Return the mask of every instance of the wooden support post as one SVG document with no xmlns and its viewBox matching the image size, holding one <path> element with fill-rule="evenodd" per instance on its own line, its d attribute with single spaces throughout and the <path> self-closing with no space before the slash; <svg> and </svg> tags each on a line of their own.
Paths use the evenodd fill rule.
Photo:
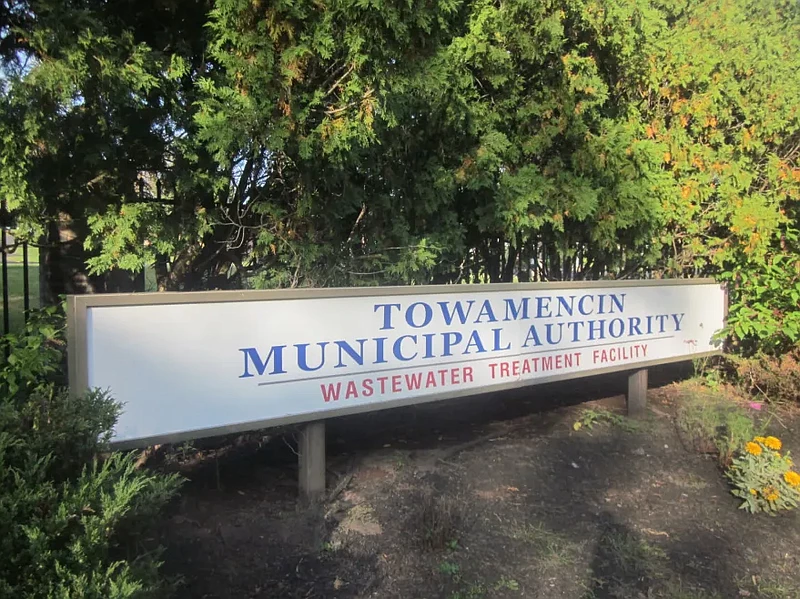
<svg viewBox="0 0 800 599">
<path fill-rule="evenodd" d="M 637 417 L 642 416 L 646 413 L 648 380 L 648 369 L 641 369 L 630 374 L 628 380 L 627 405 L 628 415 L 632 417 Z"/>
<path fill-rule="evenodd" d="M 325 421 L 316 421 L 304 425 L 301 430 L 298 446 L 299 450 L 299 485 L 301 499 L 308 503 L 316 503 L 323 499 L 326 488 Z"/>
</svg>

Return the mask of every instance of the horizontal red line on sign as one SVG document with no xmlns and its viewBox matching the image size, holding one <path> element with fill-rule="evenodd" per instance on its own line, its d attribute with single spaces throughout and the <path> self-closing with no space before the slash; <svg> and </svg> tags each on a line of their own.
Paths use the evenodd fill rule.
<svg viewBox="0 0 800 599">
<path fill-rule="evenodd" d="M 407 365 L 385 369 L 369 370 L 362 372 L 350 372 L 312 377 L 306 377 L 294 379 L 269 381 L 258 383 L 258 386 L 263 386 L 339 378 L 356 376 L 360 374 L 369 375 L 400 371 L 406 371 L 427 368 L 471 363 L 495 359 L 503 359 L 542 354 L 594 348 L 599 348 L 634 343 L 630 340 L 615 342 L 559 348 L 555 348 L 531 352 L 524 352 L 512 354 L 497 355 L 436 363 L 429 363 L 417 365 Z M 670 339 L 675 337 L 673 334 L 663 336 L 635 338 L 635 342 L 644 342 L 656 340 Z"/>
</svg>

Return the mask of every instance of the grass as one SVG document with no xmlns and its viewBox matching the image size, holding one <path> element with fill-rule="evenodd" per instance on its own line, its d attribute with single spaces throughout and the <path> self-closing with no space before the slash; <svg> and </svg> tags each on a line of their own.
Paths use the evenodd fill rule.
<svg viewBox="0 0 800 599">
<path fill-rule="evenodd" d="M 17 249 L 14 253 L 8 255 L 8 282 L 9 304 L 9 323 L 11 332 L 20 331 L 24 325 L 24 294 L 22 249 Z M 29 275 L 29 291 L 30 305 L 31 309 L 39 307 L 39 255 L 38 248 L 30 247 L 28 253 Z M 0 279 L 0 291 L 2 291 L 2 279 Z M 3 310 L 2 304 L 0 304 L 0 315 Z"/>
<path fill-rule="evenodd" d="M 535 549 L 537 561 L 536 567 L 541 576 L 553 575 L 563 568 L 574 566 L 577 562 L 582 544 L 577 542 L 567 539 L 555 532 L 549 530 L 540 524 L 530 524 L 517 528 L 511 537 L 524 542 Z"/>
<path fill-rule="evenodd" d="M 677 422 L 700 451 L 717 453 L 721 466 L 728 466 L 736 452 L 755 436 L 763 431 L 764 425 L 758 425 L 750 412 L 730 398 L 726 397 L 723 392 L 715 392 L 707 389 L 702 390 L 689 386 L 684 386 L 679 405 Z"/>
</svg>

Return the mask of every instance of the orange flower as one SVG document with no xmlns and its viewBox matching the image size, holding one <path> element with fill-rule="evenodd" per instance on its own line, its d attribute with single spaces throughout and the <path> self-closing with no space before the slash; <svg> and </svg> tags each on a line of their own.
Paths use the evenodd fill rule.
<svg viewBox="0 0 800 599">
<path fill-rule="evenodd" d="M 758 436 L 754 437 L 753 441 L 759 443 L 764 444 L 766 440 L 766 438 L 762 436 Z"/>
<path fill-rule="evenodd" d="M 792 471 L 788 471 L 784 474 L 784 478 L 787 483 L 793 487 L 797 487 L 800 486 L 800 475 L 796 472 Z"/>
<path fill-rule="evenodd" d="M 764 441 L 764 445 L 770 449 L 777 451 L 781 449 L 782 445 L 781 441 L 777 438 L 772 436 L 768 436 Z"/>
<path fill-rule="evenodd" d="M 758 456 L 762 454 L 762 450 L 761 446 L 756 443 L 752 442 L 748 442 L 746 446 L 746 451 L 754 456 Z"/>
<path fill-rule="evenodd" d="M 772 502 L 776 501 L 780 497 L 777 491 L 773 486 L 768 486 L 763 489 L 763 494 L 766 500 Z"/>
</svg>

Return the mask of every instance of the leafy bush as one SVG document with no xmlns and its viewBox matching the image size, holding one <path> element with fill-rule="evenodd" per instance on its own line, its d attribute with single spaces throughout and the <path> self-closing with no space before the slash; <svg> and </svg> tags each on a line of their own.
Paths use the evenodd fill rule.
<svg viewBox="0 0 800 599">
<path fill-rule="evenodd" d="M 120 407 L 106 394 L 96 390 L 74 398 L 54 381 L 63 363 L 60 319 L 51 311 L 34 320 L 21 336 L 7 336 L 1 344 L 10 354 L 0 372 L 0 556 L 0 597 L 121 598 L 152 596 L 164 587 L 158 576 L 158 550 L 143 551 L 144 536 L 156 513 L 178 489 L 180 479 L 138 469 L 135 454 L 112 453 L 103 460 L 100 456 L 108 451 L 108 442 Z"/>
<path fill-rule="evenodd" d="M 764 512 L 773 515 L 778 511 L 796 508 L 800 499 L 800 474 L 792 470 L 793 464 L 788 451 L 783 457 L 780 452 L 781 446 L 780 440 L 774 437 L 755 437 L 752 441 L 748 442 L 743 452 L 733 462 L 727 473 L 734 487 L 732 494 L 744 500 L 740 507 L 752 513 Z"/>
</svg>

